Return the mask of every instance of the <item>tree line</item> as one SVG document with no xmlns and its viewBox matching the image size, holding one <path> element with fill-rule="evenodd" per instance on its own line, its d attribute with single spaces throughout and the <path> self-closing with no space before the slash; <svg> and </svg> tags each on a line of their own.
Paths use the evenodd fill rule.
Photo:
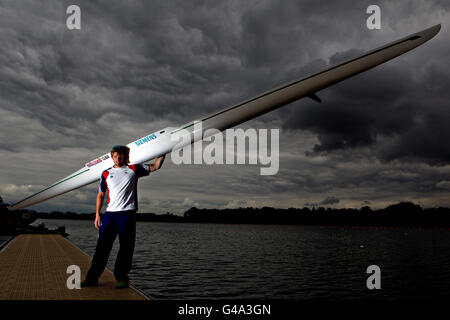
<svg viewBox="0 0 450 320">
<path fill-rule="evenodd" d="M 251 207 L 231 209 L 202 209 L 193 207 L 186 211 L 182 216 L 170 213 L 163 214 L 137 213 L 137 221 L 168 222 L 209 223 L 236 223 L 275 224 L 322 225 L 351 226 L 390 226 L 413 227 L 450 227 L 450 208 L 423 208 L 419 205 L 409 202 L 402 202 L 397 204 L 390 205 L 383 209 L 373 210 L 367 205 L 359 209 L 351 208 L 335 208 L 313 207 L 281 209 L 269 207 L 255 208 Z M 61 219 L 94 220 L 95 213 L 81 213 L 53 211 L 49 213 L 35 212 L 31 210 L 19 210 L 36 216 L 36 218 L 51 219 Z"/>
</svg>

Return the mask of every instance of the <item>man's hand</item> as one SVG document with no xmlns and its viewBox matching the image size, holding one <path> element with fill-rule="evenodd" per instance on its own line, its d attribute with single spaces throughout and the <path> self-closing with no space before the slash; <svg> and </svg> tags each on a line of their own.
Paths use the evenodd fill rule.
<svg viewBox="0 0 450 320">
<path fill-rule="evenodd" d="M 99 229 L 101 225 L 101 219 L 99 214 L 96 214 L 95 218 L 94 225 L 97 230 L 99 230 Z"/>
<path fill-rule="evenodd" d="M 100 214 L 104 199 L 105 195 L 105 192 L 98 192 L 96 202 L 96 213 L 95 218 L 94 225 L 97 230 L 99 230 L 101 223 L 101 221 Z"/>
<path fill-rule="evenodd" d="M 164 155 L 157 158 L 154 164 L 150 164 L 149 167 L 150 171 L 152 172 L 160 169 L 164 161 L 165 157 L 165 155 Z"/>
</svg>

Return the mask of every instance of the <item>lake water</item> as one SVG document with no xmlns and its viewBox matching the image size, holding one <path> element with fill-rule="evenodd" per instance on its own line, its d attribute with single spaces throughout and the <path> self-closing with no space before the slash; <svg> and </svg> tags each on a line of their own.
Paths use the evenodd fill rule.
<svg viewBox="0 0 450 320">
<path fill-rule="evenodd" d="M 138 222 L 135 253 L 130 278 L 133 284 L 147 294 L 156 299 L 314 299 L 340 300 L 385 299 L 441 299 L 450 297 L 450 230 L 429 230 L 304 226 L 171 223 Z M 88 254 L 93 256 L 98 232 L 93 226 L 93 221 L 53 220 L 42 220 L 48 228 L 65 225 L 70 240 Z M 365 272 L 370 265 L 378 265 L 381 270 L 381 290 L 369 290 L 365 284 L 370 275 Z M 108 263 L 108 268 L 113 270 L 118 248 L 118 237 Z"/>
</svg>

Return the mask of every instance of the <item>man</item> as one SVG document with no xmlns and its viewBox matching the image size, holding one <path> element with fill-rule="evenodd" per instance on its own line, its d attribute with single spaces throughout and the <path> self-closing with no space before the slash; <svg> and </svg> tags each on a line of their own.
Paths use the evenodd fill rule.
<svg viewBox="0 0 450 320">
<path fill-rule="evenodd" d="M 82 287 L 98 285 L 98 280 L 106 266 L 112 246 L 118 233 L 119 236 L 120 246 L 115 265 L 114 274 L 117 282 L 115 287 L 119 289 L 129 287 L 129 281 L 128 274 L 131 268 L 133 254 L 135 243 L 137 200 L 137 179 L 161 168 L 164 160 L 165 156 L 158 157 L 154 164 L 146 165 L 128 165 L 129 161 L 129 148 L 125 146 L 114 146 L 111 151 L 111 156 L 114 162 L 114 166 L 102 172 L 99 189 L 96 202 L 96 214 L 94 224 L 99 233 L 96 249 L 91 266 L 85 279 L 81 284 Z M 103 220 L 101 221 L 100 215 L 106 191 L 108 191 L 108 202 Z"/>
</svg>

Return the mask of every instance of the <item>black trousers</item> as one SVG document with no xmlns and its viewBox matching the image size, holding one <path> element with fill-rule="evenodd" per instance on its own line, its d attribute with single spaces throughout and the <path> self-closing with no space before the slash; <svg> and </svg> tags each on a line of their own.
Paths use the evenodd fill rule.
<svg viewBox="0 0 450 320">
<path fill-rule="evenodd" d="M 117 281 L 129 281 L 128 274 L 131 269 L 134 249 L 135 245 L 136 227 L 136 213 L 133 209 L 129 211 L 111 212 L 105 212 L 99 232 L 99 236 L 91 266 L 86 277 L 86 281 L 97 281 L 103 272 L 107 264 L 112 247 L 118 233 L 119 236 L 120 246 L 118 254 L 115 262 L 114 275 Z"/>
</svg>

